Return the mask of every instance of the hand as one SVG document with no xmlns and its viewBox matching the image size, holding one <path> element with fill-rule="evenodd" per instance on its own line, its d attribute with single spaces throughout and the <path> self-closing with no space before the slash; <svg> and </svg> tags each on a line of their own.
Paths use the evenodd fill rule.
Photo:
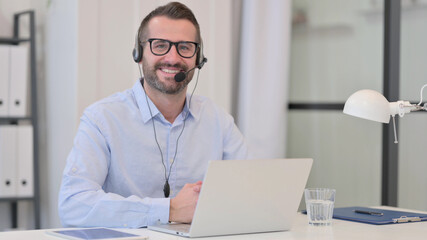
<svg viewBox="0 0 427 240">
<path fill-rule="evenodd" d="M 174 222 L 191 223 L 192 221 L 196 205 L 198 200 L 199 194 L 201 189 L 202 181 L 197 182 L 192 184 L 186 184 L 176 196 L 176 197 L 170 200 L 170 210 L 169 221 Z"/>
</svg>

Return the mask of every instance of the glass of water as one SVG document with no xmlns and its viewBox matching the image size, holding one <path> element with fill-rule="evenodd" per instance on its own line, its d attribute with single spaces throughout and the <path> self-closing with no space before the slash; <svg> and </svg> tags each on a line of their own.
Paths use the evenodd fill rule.
<svg viewBox="0 0 427 240">
<path fill-rule="evenodd" d="M 331 225 L 332 221 L 333 211 L 335 199 L 335 193 L 336 193 L 335 189 L 321 188 L 310 188 L 305 190 L 305 198 L 308 220 L 310 225 L 315 226 L 327 226 Z"/>
</svg>

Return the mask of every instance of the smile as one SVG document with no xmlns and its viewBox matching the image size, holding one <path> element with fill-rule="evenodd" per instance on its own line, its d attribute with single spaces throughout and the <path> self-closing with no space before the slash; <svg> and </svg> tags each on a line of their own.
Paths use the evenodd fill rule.
<svg viewBox="0 0 427 240">
<path fill-rule="evenodd" d="M 176 69 L 175 70 L 169 69 L 160 68 L 161 71 L 169 74 L 176 74 L 180 72 L 180 70 Z"/>
</svg>

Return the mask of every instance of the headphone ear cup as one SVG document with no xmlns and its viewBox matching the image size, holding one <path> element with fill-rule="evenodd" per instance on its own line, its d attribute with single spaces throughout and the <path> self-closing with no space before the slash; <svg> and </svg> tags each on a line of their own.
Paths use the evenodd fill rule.
<svg viewBox="0 0 427 240">
<path fill-rule="evenodd" d="M 200 54 L 201 56 L 200 51 L 201 51 L 199 48 L 199 50 L 196 57 L 196 66 L 200 64 L 201 60 L 200 62 Z"/>
<path fill-rule="evenodd" d="M 139 44 L 135 46 L 132 52 L 133 58 L 133 60 L 137 63 L 139 63 L 141 61 L 142 57 L 142 53 L 143 49 L 142 48 Z"/>
<path fill-rule="evenodd" d="M 139 34 L 139 29 L 135 36 L 135 41 L 134 48 L 132 52 L 133 60 L 137 63 L 138 63 L 142 60 L 143 50 L 142 46 L 140 45 Z"/>
<path fill-rule="evenodd" d="M 200 64 L 203 60 L 205 58 L 203 52 L 203 41 L 201 41 L 200 47 L 197 53 L 196 58 L 196 66 Z"/>
</svg>

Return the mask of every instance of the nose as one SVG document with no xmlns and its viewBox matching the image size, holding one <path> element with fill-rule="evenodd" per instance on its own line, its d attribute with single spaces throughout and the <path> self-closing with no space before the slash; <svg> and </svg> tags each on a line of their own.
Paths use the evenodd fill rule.
<svg viewBox="0 0 427 240">
<path fill-rule="evenodd" d="M 174 45 L 172 45 L 170 50 L 165 56 L 166 59 L 171 61 L 176 62 L 180 60 L 181 60 L 181 56 L 178 54 L 177 47 Z"/>
</svg>

